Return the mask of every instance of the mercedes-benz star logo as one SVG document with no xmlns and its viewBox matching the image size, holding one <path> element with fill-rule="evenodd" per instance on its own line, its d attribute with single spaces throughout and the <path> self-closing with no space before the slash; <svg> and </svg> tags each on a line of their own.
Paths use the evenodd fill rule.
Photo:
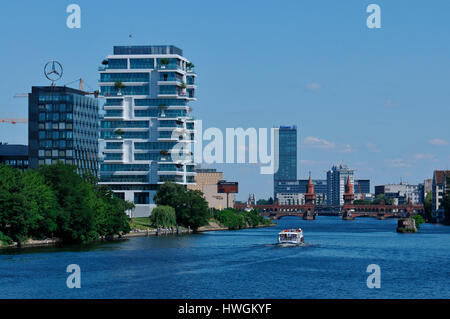
<svg viewBox="0 0 450 319">
<path fill-rule="evenodd" d="M 62 77 L 63 71 L 62 65 L 57 61 L 54 60 L 52 61 L 47 62 L 44 68 L 44 73 L 47 78 L 54 83 L 54 82 L 58 80 Z"/>
</svg>

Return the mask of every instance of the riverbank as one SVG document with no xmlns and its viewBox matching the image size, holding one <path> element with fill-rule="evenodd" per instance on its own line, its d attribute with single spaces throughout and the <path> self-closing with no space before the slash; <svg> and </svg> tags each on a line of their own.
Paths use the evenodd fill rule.
<svg viewBox="0 0 450 319">
<path fill-rule="evenodd" d="M 170 229 L 165 229 L 161 228 L 158 234 L 158 229 L 152 228 L 145 229 L 135 228 L 135 230 L 121 236 L 115 235 L 112 240 L 116 240 L 127 239 L 137 237 L 156 236 L 179 235 L 184 235 L 193 233 L 192 229 L 185 228 L 183 227 L 178 233 L 176 228 Z M 55 246 L 62 245 L 62 240 L 59 238 L 48 238 L 50 239 L 38 240 L 30 239 L 25 242 L 20 246 L 15 242 L 15 243 L 8 245 L 4 245 L 0 241 L 0 249 L 15 248 L 21 248 L 42 247 Z M 229 230 L 229 228 L 221 224 L 214 220 L 210 220 L 208 225 L 202 226 L 196 232 L 221 231 Z M 269 225 L 263 225 L 251 226 L 240 229 L 260 228 L 271 227 L 276 225 L 274 222 Z M 94 242 L 100 242 L 105 241 L 105 238 L 99 238 Z"/>
<path fill-rule="evenodd" d="M 208 225 L 200 227 L 197 232 L 217 231 L 231 230 L 229 228 L 223 225 L 222 225 L 216 221 L 210 221 Z M 238 229 L 240 230 L 242 229 L 261 228 L 272 227 L 276 225 L 275 223 L 273 223 L 266 225 L 267 224 L 262 224 L 254 226 L 249 226 L 242 228 Z"/>
</svg>

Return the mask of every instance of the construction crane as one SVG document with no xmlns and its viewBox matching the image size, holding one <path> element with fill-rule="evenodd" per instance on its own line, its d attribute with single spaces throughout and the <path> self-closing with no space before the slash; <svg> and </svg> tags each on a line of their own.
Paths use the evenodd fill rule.
<svg viewBox="0 0 450 319">
<path fill-rule="evenodd" d="M 80 83 L 79 84 L 79 89 L 81 92 L 82 90 L 85 95 L 93 95 L 98 98 L 99 92 L 98 90 L 92 92 L 88 92 L 84 90 L 84 84 L 85 84 L 82 78 L 80 78 L 78 79 L 73 81 L 66 84 L 64 85 L 67 86 L 76 82 Z M 87 86 L 91 89 L 91 88 L 88 84 Z"/>
<path fill-rule="evenodd" d="M 16 118 L 16 115 L 5 111 L 0 110 L 0 113 L 2 113 L 9 117 L 0 117 L 0 123 L 9 123 L 13 124 L 24 123 L 28 123 L 28 119 L 26 118 Z"/>
<path fill-rule="evenodd" d="M 12 97 L 17 98 L 26 98 L 28 97 L 28 93 L 17 93 Z"/>
<path fill-rule="evenodd" d="M 0 118 L 0 123 L 6 123 L 17 124 L 28 123 L 28 119 L 24 118 L 14 119 L 16 118 Z"/>
<path fill-rule="evenodd" d="M 365 200 L 364 195 L 361 190 L 361 186 L 359 182 L 358 183 L 358 191 L 360 195 L 362 200 Z"/>
</svg>

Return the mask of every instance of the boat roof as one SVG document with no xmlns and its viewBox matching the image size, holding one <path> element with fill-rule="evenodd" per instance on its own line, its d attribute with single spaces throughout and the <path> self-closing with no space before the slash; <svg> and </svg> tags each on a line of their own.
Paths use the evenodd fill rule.
<svg viewBox="0 0 450 319">
<path fill-rule="evenodd" d="M 293 232 L 298 233 L 303 231 L 300 229 L 284 229 L 286 230 L 282 230 L 279 234 L 284 233 L 288 233 Z"/>
</svg>

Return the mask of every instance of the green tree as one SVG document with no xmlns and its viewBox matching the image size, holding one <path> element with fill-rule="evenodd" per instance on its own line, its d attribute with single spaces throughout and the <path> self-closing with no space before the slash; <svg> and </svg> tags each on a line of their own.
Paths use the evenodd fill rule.
<svg viewBox="0 0 450 319">
<path fill-rule="evenodd" d="M 153 209 L 150 217 L 150 221 L 154 226 L 159 227 L 163 227 L 168 228 L 174 226 L 176 226 L 176 216 L 174 208 L 170 206 L 160 205 Z"/>
<path fill-rule="evenodd" d="M 214 218 L 221 224 L 231 230 L 235 230 L 250 227 L 254 227 L 262 225 L 270 225 L 271 221 L 263 216 L 255 209 L 248 211 L 240 211 L 230 208 L 229 208 L 222 211 L 218 210 L 214 210 Z"/>
<path fill-rule="evenodd" d="M 51 237 L 57 230 L 57 217 L 60 212 L 58 201 L 50 186 L 46 185 L 44 178 L 37 170 L 26 170 L 23 176 L 23 186 L 22 193 L 26 200 L 23 208 L 29 217 L 28 230 L 28 235 L 33 238 L 40 239 Z"/>
<path fill-rule="evenodd" d="M 53 236 L 60 237 L 66 242 L 86 242 L 96 239 L 100 236 L 111 237 L 116 234 L 127 233 L 130 229 L 129 220 L 126 211 L 134 207 L 134 204 L 120 199 L 106 186 L 97 186 L 97 178 L 91 174 L 78 175 L 75 166 L 58 163 L 53 165 L 43 166 L 37 171 L 29 169 L 24 173 L 5 165 L 0 165 L 0 241 L 10 243 L 14 241 L 20 245 L 23 241 L 29 238 L 41 238 Z"/>
<path fill-rule="evenodd" d="M 88 242 L 98 238 L 98 233 L 96 232 L 95 217 L 95 212 L 92 204 L 95 200 L 94 187 L 89 183 L 83 180 L 81 176 L 76 173 L 76 166 L 60 163 L 42 166 L 39 171 L 43 175 L 46 182 L 53 190 L 58 200 L 61 210 L 57 218 L 58 228 L 58 237 L 60 237 L 66 242 Z"/>
<path fill-rule="evenodd" d="M 417 214 L 413 216 L 413 217 L 415 221 L 416 228 L 419 229 L 421 225 L 421 224 L 425 223 L 425 221 L 421 215 Z"/>
<path fill-rule="evenodd" d="M 25 199 L 22 192 L 23 186 L 23 176 L 21 171 L 2 164 L 0 164 L 0 235 L 2 241 L 10 244 L 14 241 L 19 243 L 19 244 L 27 238 L 29 221 L 29 217 L 23 208 L 25 203 Z"/>
<path fill-rule="evenodd" d="M 379 205 L 383 203 L 386 205 L 393 205 L 394 203 L 394 199 L 390 198 L 386 198 L 385 195 L 386 194 L 380 194 L 379 193 L 373 201 L 374 206 L 375 205 Z"/>
<path fill-rule="evenodd" d="M 271 196 L 270 198 L 266 200 L 267 199 L 261 199 L 257 200 L 256 204 L 259 205 L 272 205 L 273 203 L 273 199 Z"/>
<path fill-rule="evenodd" d="M 202 226 L 208 224 L 209 214 L 208 204 L 200 191 L 188 190 L 182 185 L 176 184 L 171 182 L 167 182 L 161 185 L 160 185 L 154 198 L 156 205 L 165 205 L 170 206 L 175 209 L 177 223 L 186 227 L 190 226 L 195 230 Z"/>
<path fill-rule="evenodd" d="M 429 222 L 432 220 L 432 192 L 428 192 L 425 198 L 424 203 L 424 216 L 426 221 Z"/>
<path fill-rule="evenodd" d="M 353 204 L 354 203 L 356 205 L 368 205 L 372 204 L 372 202 L 367 200 L 360 199 L 358 200 L 354 200 Z"/>
<path fill-rule="evenodd" d="M 115 235 L 119 235 L 127 233 L 131 230 L 130 225 L 130 218 L 125 212 L 130 209 L 134 208 L 134 204 L 119 198 L 105 185 L 96 187 L 94 201 L 91 202 L 95 211 L 95 219 L 96 231 L 100 237 L 102 236 L 108 239 L 113 237 Z"/>
</svg>

